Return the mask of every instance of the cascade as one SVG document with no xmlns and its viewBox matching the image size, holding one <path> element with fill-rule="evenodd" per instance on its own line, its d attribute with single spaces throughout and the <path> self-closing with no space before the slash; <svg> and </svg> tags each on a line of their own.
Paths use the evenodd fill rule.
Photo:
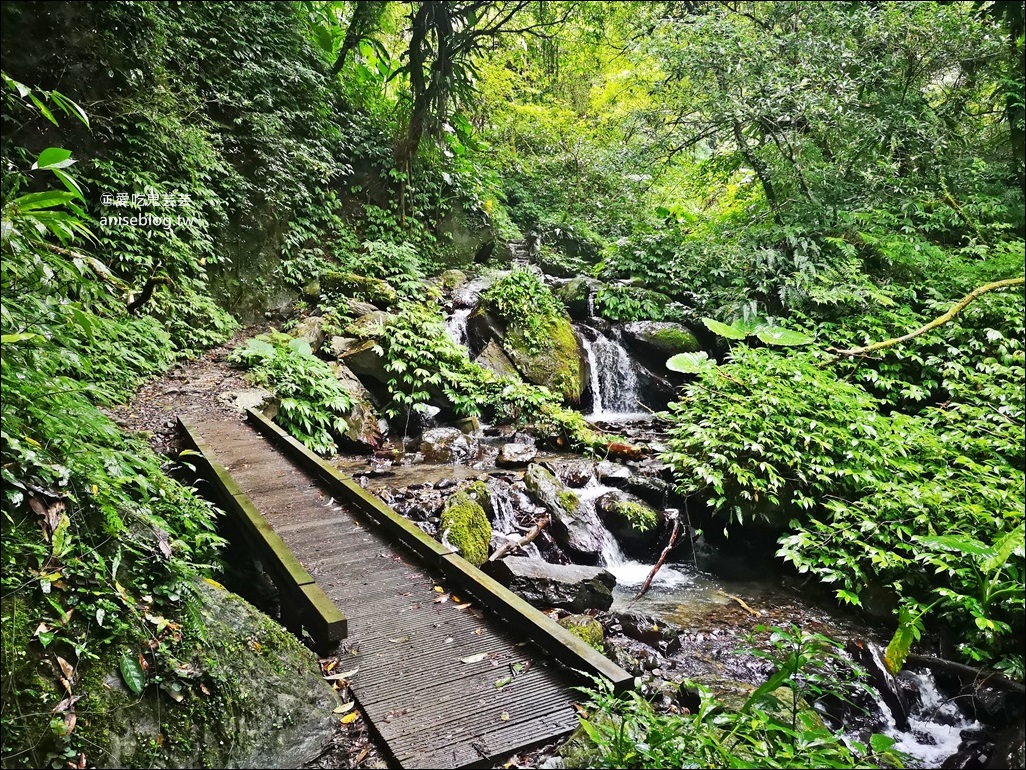
<svg viewBox="0 0 1026 770">
<path fill-rule="evenodd" d="M 522 533 L 518 528 L 516 515 L 517 504 L 514 500 L 515 491 L 511 485 L 491 478 L 487 484 L 489 490 L 494 519 L 492 523 L 492 536 L 493 544 L 504 544 L 509 541 L 515 541 L 521 539 Z M 533 542 L 520 546 L 523 554 L 532 558 L 542 558 L 538 548 Z"/>
<path fill-rule="evenodd" d="M 467 342 L 467 326 L 469 317 L 472 312 L 470 308 L 458 308 L 446 319 L 446 330 L 449 335 L 457 345 L 465 347 Z"/>
<path fill-rule="evenodd" d="M 626 416 L 642 416 L 638 392 L 638 379 L 629 355 L 619 340 L 600 334 L 593 342 L 582 336 L 591 374 L 590 383 L 594 401 L 592 414 L 588 416 L 594 419 L 622 419 Z"/>
</svg>

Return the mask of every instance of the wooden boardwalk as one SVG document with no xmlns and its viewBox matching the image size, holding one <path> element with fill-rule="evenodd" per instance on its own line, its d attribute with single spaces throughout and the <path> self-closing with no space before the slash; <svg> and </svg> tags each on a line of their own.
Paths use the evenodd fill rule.
<svg viewBox="0 0 1026 770">
<path fill-rule="evenodd" d="M 249 419 L 264 435 L 244 424 L 224 422 L 185 426 L 187 435 L 204 457 L 229 512 L 268 549 L 263 558 L 282 593 L 283 609 L 300 615 L 309 631 L 330 643 L 348 633 L 348 647 L 357 653 L 344 659 L 342 669 L 357 670 L 349 679 L 359 707 L 400 767 L 442 768 L 480 765 L 569 733 L 578 725 L 573 703 L 580 696 L 571 688 L 582 679 L 566 666 L 609 677 L 620 690 L 631 684 L 627 674 L 462 560 L 318 459 L 254 413 Z"/>
</svg>

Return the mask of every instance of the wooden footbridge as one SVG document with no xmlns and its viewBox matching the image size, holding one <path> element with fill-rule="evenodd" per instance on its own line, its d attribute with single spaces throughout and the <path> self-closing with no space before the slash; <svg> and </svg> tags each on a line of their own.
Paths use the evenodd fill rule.
<svg viewBox="0 0 1026 770">
<path fill-rule="evenodd" d="M 180 423 L 187 441 L 201 455 L 199 463 L 236 528 L 257 552 L 280 592 L 283 621 L 308 632 L 323 650 L 348 637 L 345 669 L 360 710 L 400 767 L 438 768 L 485 765 L 501 757 L 569 733 L 577 726 L 574 685 L 585 683 L 579 672 L 607 677 L 619 691 L 631 685 L 630 675 L 432 538 L 293 439 L 259 413 L 250 410 L 246 424 L 235 422 Z"/>
</svg>

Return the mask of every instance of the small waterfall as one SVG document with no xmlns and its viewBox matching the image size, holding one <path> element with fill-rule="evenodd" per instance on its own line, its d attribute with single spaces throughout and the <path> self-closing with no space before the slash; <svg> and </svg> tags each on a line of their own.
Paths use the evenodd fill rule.
<svg viewBox="0 0 1026 770">
<path fill-rule="evenodd" d="M 509 542 L 518 540 L 525 534 L 518 528 L 517 517 L 517 501 L 513 498 L 516 493 L 512 485 L 491 479 L 488 484 L 494 519 L 492 523 L 492 541 L 493 547 L 497 548 Z M 519 547 L 524 555 L 533 558 L 542 558 L 538 547 L 532 542 Z M 530 501 L 521 500 L 520 503 L 530 503 Z"/>
<path fill-rule="evenodd" d="M 898 677 L 911 681 L 919 694 L 918 703 L 913 702 L 909 710 L 907 729 L 901 729 L 896 722 L 890 719 L 884 732 L 897 741 L 894 748 L 908 753 L 915 759 L 911 765 L 925 768 L 938 767 L 960 749 L 964 731 L 983 731 L 983 725 L 965 717 L 953 700 L 945 698 L 938 688 L 933 673 L 929 671 L 920 672 L 905 670 Z"/>
<path fill-rule="evenodd" d="M 449 335 L 457 345 L 465 347 L 467 342 L 467 326 L 469 317 L 472 311 L 470 308 L 458 308 L 446 319 L 446 330 Z"/>
<path fill-rule="evenodd" d="M 591 374 L 590 382 L 593 399 L 592 419 L 621 419 L 628 415 L 641 415 L 641 406 L 638 396 L 638 380 L 628 353 L 618 340 L 600 334 L 593 343 L 582 336 Z"/>
<path fill-rule="evenodd" d="M 612 533 L 604 528 L 600 558 L 600 565 L 615 576 L 619 586 L 640 586 L 647 577 L 653 565 L 630 559 L 623 552 L 618 542 Z M 582 506 L 586 506 L 594 512 L 597 500 L 608 492 L 617 491 L 612 487 L 606 486 L 593 479 L 585 487 L 575 490 Z M 670 565 L 664 565 L 657 574 L 653 585 L 665 588 L 676 587 L 691 582 L 691 577 L 675 569 Z"/>
</svg>

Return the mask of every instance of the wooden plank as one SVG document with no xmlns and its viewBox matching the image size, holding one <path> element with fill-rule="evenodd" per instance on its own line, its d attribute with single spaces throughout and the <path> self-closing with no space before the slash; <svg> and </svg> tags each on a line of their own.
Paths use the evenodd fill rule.
<svg viewBox="0 0 1026 770">
<path fill-rule="evenodd" d="M 270 573 L 278 578 L 278 589 L 297 602 L 304 625 L 319 646 L 326 647 L 345 638 L 348 633 L 347 620 L 343 614 L 327 596 L 227 472 L 216 460 L 214 452 L 202 439 L 195 429 L 180 419 L 179 426 L 187 440 L 202 457 L 210 479 L 227 510 L 241 524 L 248 534 L 258 545 Z"/>
<path fill-rule="evenodd" d="M 333 493 L 381 521 L 382 526 L 400 539 L 430 564 L 437 565 L 448 579 L 452 580 L 462 589 L 475 596 L 494 612 L 517 627 L 557 660 L 574 669 L 604 677 L 611 681 L 617 693 L 633 688 L 634 677 L 612 662 L 518 596 L 439 543 L 314 453 L 258 412 L 250 409 L 248 413 L 251 424 L 288 452 L 298 462 L 319 476 Z"/>
</svg>

